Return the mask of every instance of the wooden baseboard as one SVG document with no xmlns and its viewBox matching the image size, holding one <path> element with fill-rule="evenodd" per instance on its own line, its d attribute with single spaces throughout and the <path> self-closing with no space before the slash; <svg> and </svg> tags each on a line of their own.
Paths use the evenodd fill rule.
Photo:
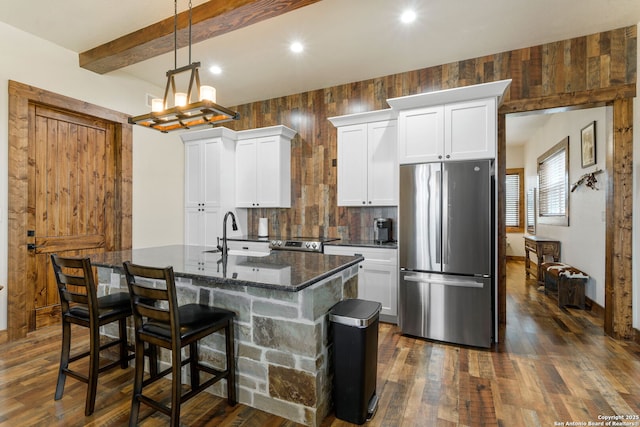
<svg viewBox="0 0 640 427">
<path fill-rule="evenodd" d="M 601 306 L 594 301 L 589 298 L 590 297 L 585 297 L 585 304 L 591 312 L 599 317 L 605 318 L 604 317 L 605 311 L 604 307 Z"/>
<path fill-rule="evenodd" d="M 3 344 L 8 342 L 8 332 L 7 330 L 3 330 L 1 331 L 0 332 L 0 344 Z"/>
<path fill-rule="evenodd" d="M 633 329 L 634 335 L 633 341 L 638 344 L 640 344 L 640 330 L 636 329 Z"/>
<path fill-rule="evenodd" d="M 524 262 L 525 258 L 524 256 L 508 255 L 506 257 L 507 261 L 520 261 Z"/>
</svg>

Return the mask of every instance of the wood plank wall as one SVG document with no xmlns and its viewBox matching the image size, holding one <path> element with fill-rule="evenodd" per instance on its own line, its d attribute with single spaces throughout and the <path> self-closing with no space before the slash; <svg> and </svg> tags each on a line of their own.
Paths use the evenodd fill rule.
<svg viewBox="0 0 640 427">
<path fill-rule="evenodd" d="M 499 177 L 505 172 L 505 152 L 504 114 L 570 105 L 606 103 L 616 110 L 623 104 L 612 101 L 636 97 L 637 27 L 632 26 L 600 33 L 451 63 L 244 105 L 236 107 L 242 118 L 231 126 L 236 130 L 282 124 L 299 131 L 292 144 L 292 209 L 251 209 L 248 216 L 249 232 L 257 233 L 258 217 L 270 218 L 270 235 L 316 235 L 357 239 L 372 238 L 371 221 L 379 216 L 396 218 L 395 210 L 388 208 L 345 208 L 336 206 L 336 130 L 326 118 L 334 116 L 389 108 L 385 99 L 512 78 L 512 83 L 505 96 L 499 120 L 498 169 Z M 609 322 L 604 329 L 615 337 L 628 338 L 634 336 L 631 321 L 631 252 L 631 215 L 627 212 L 616 212 L 615 207 L 632 198 L 631 178 L 631 163 L 627 161 L 622 164 L 613 161 L 607 176 L 615 179 L 607 206 L 607 248 L 608 268 L 605 289 Z M 617 133 L 610 149 L 628 156 L 632 154 L 632 107 L 614 113 L 626 129 Z M 505 267 L 503 262 L 498 270 L 499 304 L 499 318 L 502 323 L 506 318 L 505 282 Z M 502 181 L 499 184 L 499 221 L 503 224 L 504 210 Z M 498 256 L 502 261 L 506 255 L 504 244 L 499 244 Z M 505 240 L 504 227 L 500 226 L 499 242 Z M 621 248 L 620 252 L 613 252 L 613 248 Z"/>
<path fill-rule="evenodd" d="M 530 99 L 636 84 L 636 27 L 632 26 L 578 38 L 475 58 L 422 69 L 234 107 L 241 115 L 241 119 L 229 126 L 239 130 L 282 124 L 299 131 L 292 144 L 292 209 L 251 209 L 249 216 L 249 231 L 257 233 L 258 217 L 270 217 L 270 233 L 288 235 L 319 235 L 335 237 L 366 238 L 373 218 L 378 216 L 395 217 L 395 210 L 387 208 L 352 208 L 336 207 L 336 167 L 331 164 L 336 157 L 336 130 L 326 118 L 333 116 L 389 108 L 385 100 L 389 98 L 507 79 L 514 79 L 505 97 L 505 102 Z"/>
</svg>

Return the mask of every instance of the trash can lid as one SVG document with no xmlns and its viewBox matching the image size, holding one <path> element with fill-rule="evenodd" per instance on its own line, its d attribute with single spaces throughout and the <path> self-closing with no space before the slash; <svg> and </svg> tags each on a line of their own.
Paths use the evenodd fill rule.
<svg viewBox="0 0 640 427">
<path fill-rule="evenodd" d="M 330 311 L 330 321 L 336 323 L 362 328 L 366 327 L 376 320 L 381 309 L 381 303 L 372 301 L 357 299 L 347 299 L 336 304 Z"/>
</svg>

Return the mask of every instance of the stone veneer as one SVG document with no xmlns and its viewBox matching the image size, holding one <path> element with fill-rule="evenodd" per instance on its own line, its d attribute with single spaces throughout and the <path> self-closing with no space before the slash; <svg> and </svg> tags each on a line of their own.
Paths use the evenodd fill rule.
<svg viewBox="0 0 640 427">
<path fill-rule="evenodd" d="M 238 402 L 310 426 L 319 426 L 331 409 L 332 371 L 330 353 L 331 345 L 330 341 L 328 311 L 340 300 L 357 297 L 358 266 L 354 265 L 298 292 L 291 292 L 244 286 L 218 285 L 196 279 L 176 277 L 179 305 L 194 302 L 218 306 L 236 312 L 235 335 Z M 201 340 L 200 357 L 215 367 L 224 369 L 225 363 L 223 334 L 216 334 Z M 98 267 L 99 295 L 122 291 L 126 286 L 124 274 L 111 268 Z M 218 396 L 226 397 L 226 386 L 222 381 L 207 390 Z M 170 366 L 169 352 L 161 351 L 161 361 Z M 184 368 L 183 376 L 184 382 L 188 382 L 188 369 Z M 105 333 L 116 336 L 116 326 Z"/>
</svg>

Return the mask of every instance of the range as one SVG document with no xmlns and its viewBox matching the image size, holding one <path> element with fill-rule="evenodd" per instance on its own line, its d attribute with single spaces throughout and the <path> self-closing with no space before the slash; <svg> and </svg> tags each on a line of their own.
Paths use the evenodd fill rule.
<svg viewBox="0 0 640 427">
<path fill-rule="evenodd" d="M 315 252 L 324 253 L 324 244 L 328 242 L 339 240 L 339 238 L 309 237 L 293 237 L 289 239 L 279 240 L 271 240 L 269 246 L 271 250 L 285 250 L 296 251 Z"/>
</svg>

